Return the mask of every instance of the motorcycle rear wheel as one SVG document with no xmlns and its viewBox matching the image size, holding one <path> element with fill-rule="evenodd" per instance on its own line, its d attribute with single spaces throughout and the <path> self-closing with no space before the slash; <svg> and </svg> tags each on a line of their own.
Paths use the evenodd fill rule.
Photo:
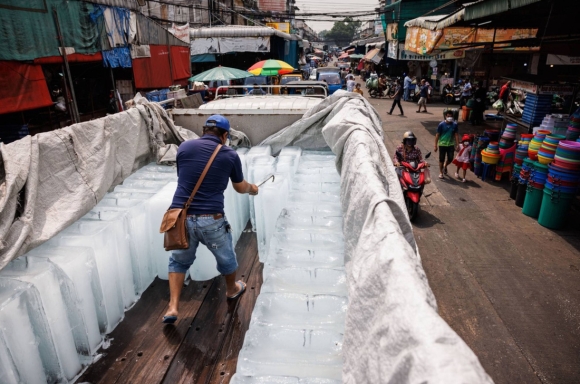
<svg viewBox="0 0 580 384">
<path fill-rule="evenodd" d="M 410 199 L 406 197 L 406 204 L 409 217 L 410 221 L 412 222 L 414 221 L 416 217 L 418 212 L 419 204 L 414 202 Z"/>
<path fill-rule="evenodd" d="M 377 96 L 377 91 L 373 89 L 374 90 L 370 90 L 369 93 L 370 97 L 371 95 L 371 98 L 377 98 L 378 94 Z"/>
</svg>

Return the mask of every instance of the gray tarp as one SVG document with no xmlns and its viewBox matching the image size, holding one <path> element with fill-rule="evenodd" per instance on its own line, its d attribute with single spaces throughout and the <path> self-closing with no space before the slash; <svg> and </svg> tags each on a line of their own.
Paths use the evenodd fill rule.
<svg viewBox="0 0 580 384">
<path fill-rule="evenodd" d="M 337 156 L 337 167 L 341 175 L 341 197 L 345 243 L 345 262 L 349 295 L 343 349 L 344 362 L 342 382 L 355 384 L 366 383 L 492 383 L 473 352 L 437 313 L 436 302 L 425 275 L 405 208 L 401 189 L 390 157 L 384 144 L 382 126 L 379 116 L 367 100 L 355 94 L 339 91 L 306 113 L 304 118 L 267 139 L 261 144 L 271 144 L 275 153 L 287 145 L 300 145 L 307 148 L 321 148 L 328 145 Z"/>
<path fill-rule="evenodd" d="M 7 145 L 0 143 L 0 270 L 4 267 L 9 261 L 46 241 L 89 211 L 105 194 L 108 190 L 118 184 L 140 166 L 154 159 L 165 162 L 174 161 L 177 145 L 184 140 L 197 137 L 193 132 L 175 126 L 164 110 L 159 105 L 141 100 L 136 108 L 123 112 L 49 132 L 27 137 Z"/>
</svg>

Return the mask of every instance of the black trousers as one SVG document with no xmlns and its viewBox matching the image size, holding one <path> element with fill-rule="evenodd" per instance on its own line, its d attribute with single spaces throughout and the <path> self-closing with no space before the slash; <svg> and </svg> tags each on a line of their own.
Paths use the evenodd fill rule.
<svg viewBox="0 0 580 384">
<path fill-rule="evenodd" d="M 394 99 L 393 102 L 391 109 L 389 113 L 392 114 L 393 110 L 397 104 L 400 110 L 400 112 L 403 116 L 404 113 L 401 104 L 401 100 L 399 99 Z"/>
</svg>

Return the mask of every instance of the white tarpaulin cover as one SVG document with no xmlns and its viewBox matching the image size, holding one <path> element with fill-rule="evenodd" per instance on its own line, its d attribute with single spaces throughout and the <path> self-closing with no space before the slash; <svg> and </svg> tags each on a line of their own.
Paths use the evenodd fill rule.
<svg viewBox="0 0 580 384">
<path fill-rule="evenodd" d="M 381 120 L 371 104 L 359 95 L 339 91 L 306 113 L 302 119 L 267 139 L 262 144 L 272 145 L 273 153 L 288 145 L 298 145 L 308 148 L 322 148 L 328 145 L 337 156 L 337 167 L 341 175 L 341 197 L 345 243 L 345 258 L 349 298 L 343 348 L 343 382 L 355 384 L 366 383 L 492 383 L 473 352 L 437 313 L 436 301 L 428 283 L 407 215 L 400 186 L 391 159 L 384 144 Z"/>
<path fill-rule="evenodd" d="M 270 37 L 208 37 L 206 38 L 196 38 L 191 41 L 191 55 L 238 52 L 270 52 Z"/>
<path fill-rule="evenodd" d="M 121 182 L 136 169 L 155 158 L 160 162 L 175 161 L 176 146 L 184 140 L 198 137 L 192 132 L 175 126 L 163 108 L 156 104 L 147 102 L 142 98 L 136 97 L 137 107 L 123 112 L 49 132 L 27 137 L 6 145 L 0 143 L 0 270 L 4 267 L 9 261 L 46 241 L 84 215 L 103 197 L 108 190 Z"/>
</svg>

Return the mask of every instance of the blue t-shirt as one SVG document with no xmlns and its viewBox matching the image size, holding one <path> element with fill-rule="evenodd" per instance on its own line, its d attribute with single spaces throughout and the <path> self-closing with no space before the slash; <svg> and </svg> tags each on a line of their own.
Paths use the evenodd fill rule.
<svg viewBox="0 0 580 384">
<path fill-rule="evenodd" d="M 420 97 L 422 97 L 427 98 L 428 96 L 429 85 L 426 84 L 420 87 Z"/>
<path fill-rule="evenodd" d="M 207 214 L 224 213 L 224 192 L 227 187 L 229 178 L 234 183 L 238 183 L 244 180 L 240 158 L 235 150 L 224 145 L 218 153 L 195 196 L 188 210 L 188 214 Z M 170 208 L 182 208 L 187 200 L 217 145 L 221 143 L 220 139 L 213 135 L 205 135 L 200 138 L 183 142 L 179 147 L 177 153 L 177 163 L 178 185 Z"/>
</svg>

